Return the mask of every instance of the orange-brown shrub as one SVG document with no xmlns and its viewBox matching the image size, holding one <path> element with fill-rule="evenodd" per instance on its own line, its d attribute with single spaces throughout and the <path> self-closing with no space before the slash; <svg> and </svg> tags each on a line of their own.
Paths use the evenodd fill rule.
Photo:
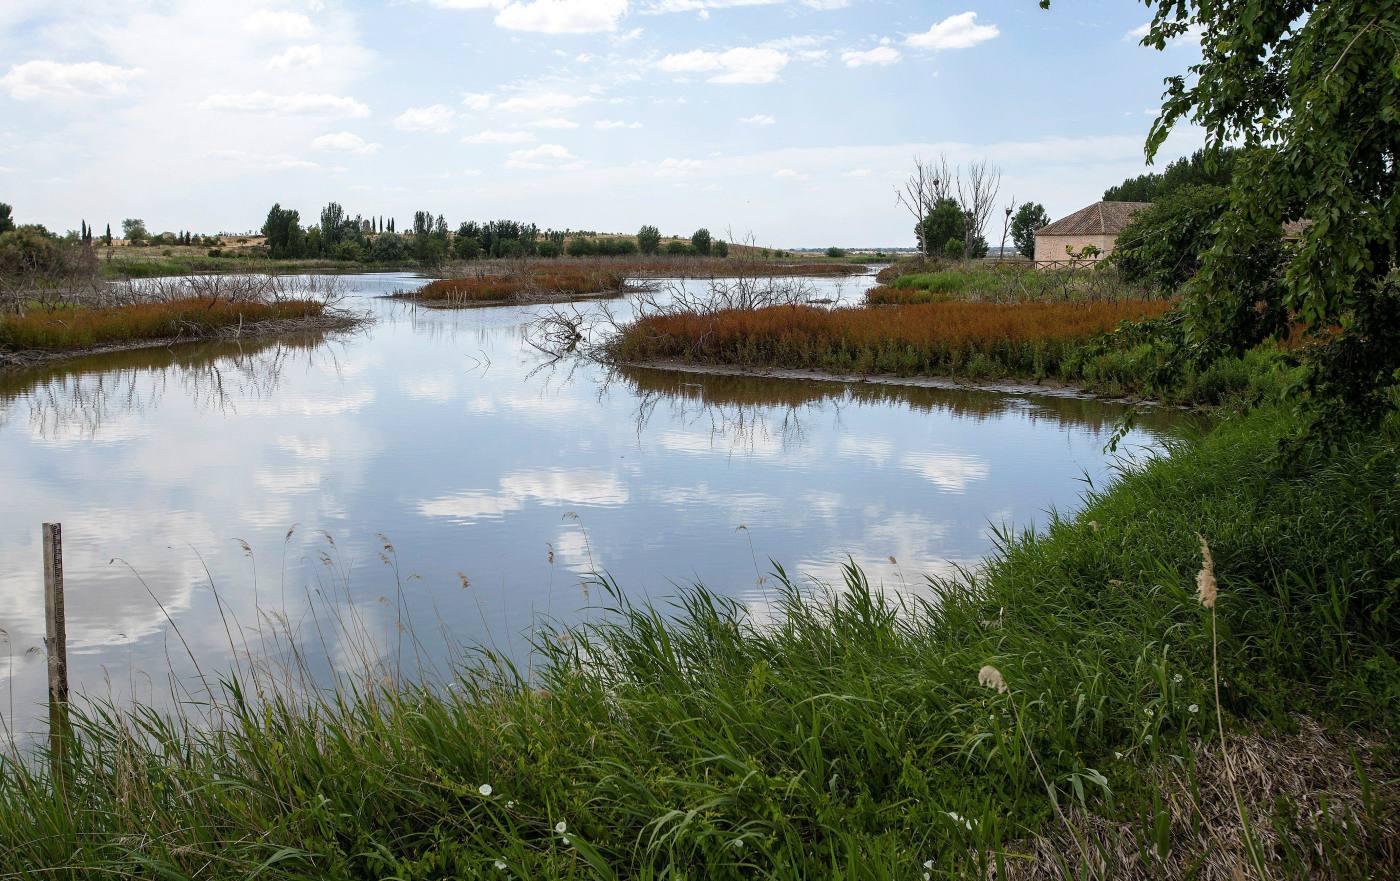
<svg viewBox="0 0 1400 881">
<path fill-rule="evenodd" d="M 30 310 L 24 314 L 0 317 L 0 348 L 15 349 L 67 350 L 130 341 L 161 339 L 184 336 L 199 337 L 229 327 L 266 321 L 321 316 L 325 308 L 323 302 L 307 300 L 287 300 L 270 303 L 215 301 L 200 298 L 162 301 L 111 307 L 66 307 Z"/>
<path fill-rule="evenodd" d="M 1054 375 L 1062 358 L 1075 346 L 1126 321 L 1160 316 L 1173 305 L 1160 299 L 1115 302 L 1035 303 L 1013 305 L 956 301 L 877 308 L 824 309 L 807 306 L 782 306 L 756 310 L 732 310 L 706 314 L 674 314 L 647 317 L 628 327 L 612 344 L 612 355 L 620 361 L 676 360 L 744 366 L 908 374 L 943 373 L 988 376 L 1025 375 L 1040 377 Z"/>
</svg>

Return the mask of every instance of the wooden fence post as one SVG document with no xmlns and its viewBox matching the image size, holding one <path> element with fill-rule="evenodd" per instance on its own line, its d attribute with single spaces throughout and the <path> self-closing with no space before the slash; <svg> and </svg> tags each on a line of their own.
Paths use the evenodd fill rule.
<svg viewBox="0 0 1400 881">
<path fill-rule="evenodd" d="M 61 527 L 60 523 L 44 523 L 42 527 L 44 562 L 47 661 L 48 671 L 49 733 L 53 775 L 56 786 L 61 786 L 65 775 L 66 740 L 69 732 L 68 719 L 68 683 Z"/>
</svg>

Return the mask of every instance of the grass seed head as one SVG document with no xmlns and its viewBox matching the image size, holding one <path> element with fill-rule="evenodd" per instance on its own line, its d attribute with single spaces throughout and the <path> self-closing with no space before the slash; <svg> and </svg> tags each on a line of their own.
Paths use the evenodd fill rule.
<svg viewBox="0 0 1400 881">
<path fill-rule="evenodd" d="M 989 665 L 985 665 L 979 670 L 978 677 L 978 681 L 982 686 L 995 689 L 999 693 L 1007 693 L 1008 687 L 1001 673 L 996 667 Z"/>
<path fill-rule="evenodd" d="M 1208 544 L 1205 538 L 1198 534 L 1203 560 L 1202 567 L 1197 576 L 1197 591 L 1200 602 L 1206 609 L 1214 609 L 1217 595 L 1217 582 L 1214 570 L 1213 558 Z"/>
</svg>

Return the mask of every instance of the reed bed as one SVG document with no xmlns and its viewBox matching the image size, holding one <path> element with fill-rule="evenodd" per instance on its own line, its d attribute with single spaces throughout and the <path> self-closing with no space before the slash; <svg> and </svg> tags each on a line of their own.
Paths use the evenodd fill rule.
<svg viewBox="0 0 1400 881">
<path fill-rule="evenodd" d="M 120 343 L 206 336 L 226 329 L 266 322 L 321 317 L 328 307 L 324 300 L 284 299 L 267 302 L 186 297 L 103 307 L 58 305 L 30 309 L 21 314 L 0 316 L 0 349 L 14 350 L 67 351 Z"/>
<path fill-rule="evenodd" d="M 782 306 L 763 309 L 650 315 L 628 326 L 611 345 L 611 356 L 625 363 L 670 360 L 740 366 L 904 374 L 945 374 L 987 377 L 1021 376 L 1042 378 L 1055 375 L 1062 359 L 1076 346 L 1125 322 L 1160 316 L 1171 306 L 1165 301 L 1138 300 L 1117 302 L 997 304 L 954 301 L 889 307 L 823 309 L 806 306 Z"/>
<path fill-rule="evenodd" d="M 412 298 L 449 303 L 474 304 L 509 302 L 534 298 L 574 297 L 626 290 L 625 274 L 612 269 L 581 266 L 533 266 L 528 269 L 502 275 L 490 274 L 434 280 L 412 294 Z"/>
<path fill-rule="evenodd" d="M 1395 661 L 1400 639 L 1387 614 L 1400 573 L 1400 435 L 1394 426 L 1285 459 L 1277 454 L 1292 417 L 1280 408 L 1232 421 L 1206 437 L 1177 441 L 1170 456 L 1126 466 L 1116 486 L 1091 492 L 1079 517 L 1053 516 L 1041 534 L 997 532 L 997 549 L 980 569 L 928 582 L 938 602 L 891 598 L 851 565 L 843 583 L 822 591 L 774 571 L 764 616 L 700 587 L 682 591 L 672 607 L 635 606 L 606 578 L 600 586 L 611 610 L 601 622 L 542 635 L 533 676 L 484 651 L 446 681 L 416 685 L 378 676 L 331 691 L 292 693 L 253 672 L 229 673 L 184 716 L 86 703 L 77 712 L 62 792 L 46 772 L 45 755 L 0 758 L 0 876 L 21 879 L 620 879 L 924 879 L 1035 877 L 1246 878 L 1236 811 L 1222 805 L 1210 615 L 1196 597 L 1201 535 L 1209 536 L 1218 583 L 1220 700 L 1231 756 L 1270 878 L 1392 878 L 1400 864 L 1395 754 L 1383 746 L 1400 718 Z M 1330 778 L 1286 769 L 1276 776 L 1246 753 L 1260 738 L 1284 744 L 1296 724 Z M 1095 817 L 1124 834 L 1098 836 Z"/>
</svg>

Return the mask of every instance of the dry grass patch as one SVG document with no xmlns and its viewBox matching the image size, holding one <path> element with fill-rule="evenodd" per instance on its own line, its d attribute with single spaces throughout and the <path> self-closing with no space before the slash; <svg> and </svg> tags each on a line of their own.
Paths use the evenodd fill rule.
<svg viewBox="0 0 1400 881">
<path fill-rule="evenodd" d="M 508 274 L 487 274 L 458 278 L 441 279 L 430 282 L 410 297 L 447 304 L 489 304 L 513 302 L 521 300 L 584 296 L 625 290 L 625 277 L 622 272 L 612 269 L 576 266 L 536 267 Z"/>
<path fill-rule="evenodd" d="M 1322 879 L 1400 877 L 1400 803 L 1395 786 L 1396 768 L 1378 743 L 1352 734 L 1330 734 L 1309 718 L 1298 718 L 1296 733 L 1270 733 L 1260 728 L 1230 736 L 1229 757 L 1250 821 L 1249 832 L 1261 851 L 1269 877 Z M 1198 744 L 1190 768 L 1167 765 L 1149 775 L 1156 788 L 1150 809 L 1135 821 L 1106 819 L 1075 808 L 1065 810 L 1075 836 L 1087 845 L 1094 863 L 1087 876 L 1138 881 L 1191 878 L 1200 881 L 1233 881 L 1256 877 L 1228 780 L 1226 760 L 1217 742 Z M 1077 845 L 1064 827 L 1056 826 L 1042 836 L 1009 844 L 1003 853 L 1004 881 L 1061 881 L 1067 867 L 1084 876 Z M 991 865 L 988 878 L 999 877 Z"/>
</svg>

